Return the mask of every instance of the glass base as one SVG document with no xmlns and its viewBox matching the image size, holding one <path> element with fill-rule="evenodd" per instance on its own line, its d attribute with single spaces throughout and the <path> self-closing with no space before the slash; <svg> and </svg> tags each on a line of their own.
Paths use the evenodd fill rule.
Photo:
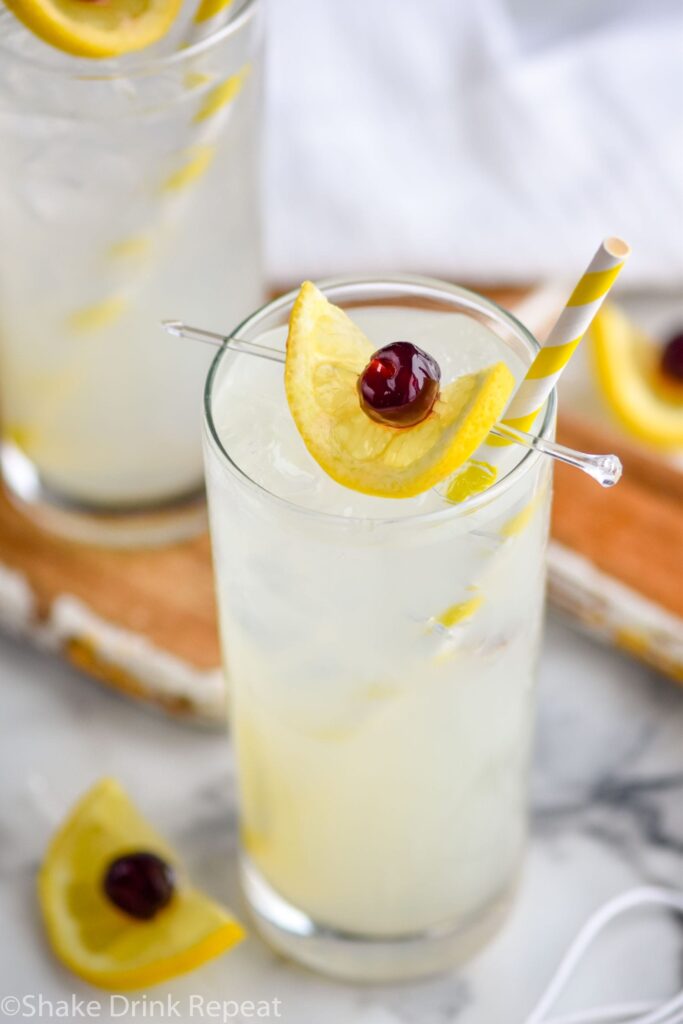
<svg viewBox="0 0 683 1024">
<path fill-rule="evenodd" d="M 264 879 L 248 858 L 242 855 L 240 868 L 242 887 L 257 929 L 263 938 L 275 951 L 323 974 L 353 982 L 378 982 L 407 981 L 451 970 L 469 959 L 491 940 L 507 917 L 517 886 L 517 877 L 487 905 L 470 918 L 419 933 L 394 939 L 338 931 L 327 926 L 318 925 L 304 913 L 284 900 Z"/>
<path fill-rule="evenodd" d="M 11 443 L 0 445 L 0 468 L 7 495 L 14 506 L 40 527 L 59 536 L 84 543 L 114 547 L 148 547 L 169 544 L 195 536 L 207 527 L 205 495 L 203 486 L 164 502 L 143 506 L 105 507 L 79 502 L 62 495 L 43 480 L 36 468 L 21 450 Z"/>
</svg>

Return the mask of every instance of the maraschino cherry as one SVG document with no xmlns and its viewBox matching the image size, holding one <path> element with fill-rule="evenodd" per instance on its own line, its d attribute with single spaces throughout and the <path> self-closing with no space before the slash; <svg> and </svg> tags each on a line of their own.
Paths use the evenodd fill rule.
<svg viewBox="0 0 683 1024">
<path fill-rule="evenodd" d="M 358 380 L 358 391 L 361 407 L 368 416 L 378 422 L 395 427 L 411 427 L 425 419 L 429 414 L 438 396 L 441 372 L 438 363 L 419 347 L 408 341 L 397 341 L 385 346 L 374 353 Z"/>
<path fill-rule="evenodd" d="M 683 331 L 680 331 L 669 340 L 662 350 L 660 366 L 662 374 L 677 384 L 683 385 Z"/>
<path fill-rule="evenodd" d="M 140 920 L 150 920 L 169 903 L 174 891 L 175 883 L 173 870 L 163 859 L 154 853 L 141 851 L 128 854 L 115 859 L 109 866 L 103 881 L 104 890 L 110 901 L 127 914 Z"/>
</svg>

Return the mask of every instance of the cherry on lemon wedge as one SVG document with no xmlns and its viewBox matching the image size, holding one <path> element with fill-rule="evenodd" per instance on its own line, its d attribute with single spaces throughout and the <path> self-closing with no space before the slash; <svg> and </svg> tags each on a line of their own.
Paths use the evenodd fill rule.
<svg viewBox="0 0 683 1024">
<path fill-rule="evenodd" d="M 663 449 L 675 450 L 683 447 L 683 386 L 671 372 L 666 372 L 665 355 L 656 344 L 634 325 L 619 307 L 606 304 L 597 314 L 591 327 L 592 351 L 596 382 L 606 404 L 615 418 L 629 434 L 649 445 Z M 673 354 L 669 352 L 668 361 L 673 363 Z"/>
<path fill-rule="evenodd" d="M 679 331 L 667 341 L 662 351 L 660 361 L 660 370 L 664 377 L 673 384 L 679 387 L 683 388 L 683 331 Z"/>
<path fill-rule="evenodd" d="M 188 971 L 235 946 L 245 936 L 242 928 L 229 911 L 189 885 L 171 848 L 148 826 L 116 781 L 103 778 L 80 800 L 51 842 L 39 874 L 38 885 L 39 900 L 50 943 L 57 957 L 73 972 L 90 983 L 107 989 L 122 990 L 146 987 Z"/>
<path fill-rule="evenodd" d="M 166 907 L 172 898 L 175 888 L 175 873 L 169 864 L 157 854 L 146 851 L 135 851 L 115 858 L 109 865 L 103 880 L 103 887 L 108 900 L 133 918 L 141 920 L 150 920 Z"/>
<path fill-rule="evenodd" d="M 398 427 L 409 427 L 417 424 L 427 417 L 437 399 L 439 391 L 440 369 L 436 361 L 419 347 L 408 341 L 398 341 L 385 346 L 374 353 L 358 379 L 357 387 L 361 406 L 368 416 L 378 422 Z"/>
<path fill-rule="evenodd" d="M 478 372 L 464 375 L 445 385 L 424 418 L 412 426 L 389 425 L 371 418 L 360 404 L 358 387 L 360 378 L 372 357 L 375 348 L 345 312 L 330 303 L 312 283 L 304 282 L 290 315 L 285 368 L 285 386 L 289 407 L 300 434 L 311 455 L 332 479 L 354 490 L 383 497 L 408 498 L 424 492 L 459 468 L 478 448 L 504 410 L 514 386 L 514 377 L 504 363 L 497 363 Z"/>
<path fill-rule="evenodd" d="M 181 8 L 182 0 L 5 0 L 7 7 L 36 35 L 55 48 L 72 55 L 90 58 L 104 58 L 113 57 L 144 48 L 156 42 L 168 32 Z"/>
</svg>

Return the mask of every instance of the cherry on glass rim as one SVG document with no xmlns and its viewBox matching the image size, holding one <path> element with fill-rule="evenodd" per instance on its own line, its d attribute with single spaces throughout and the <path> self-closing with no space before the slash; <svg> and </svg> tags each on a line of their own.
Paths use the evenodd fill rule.
<svg viewBox="0 0 683 1024">
<path fill-rule="evenodd" d="M 396 427 L 408 427 L 416 425 L 428 416 L 439 394 L 440 367 L 434 358 L 409 341 L 396 341 L 381 348 L 374 353 L 358 379 L 358 391 L 361 407 L 368 416 L 377 422 Z"/>
</svg>

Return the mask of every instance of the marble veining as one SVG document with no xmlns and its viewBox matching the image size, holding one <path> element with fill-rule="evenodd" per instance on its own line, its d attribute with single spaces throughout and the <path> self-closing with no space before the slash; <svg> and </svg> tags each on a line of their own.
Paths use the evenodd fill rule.
<svg viewBox="0 0 683 1024">
<path fill-rule="evenodd" d="M 683 691 L 636 663 L 581 636 L 557 620 L 550 619 L 541 662 L 538 736 L 532 783 L 533 835 L 518 898 L 506 927 L 485 953 L 459 973 L 411 986 L 353 987 L 334 983 L 281 961 L 252 936 L 231 954 L 193 974 L 149 991 L 148 997 L 173 996 L 187 1022 L 190 994 L 201 993 L 208 999 L 281 999 L 284 1024 L 521 1024 L 579 926 L 598 905 L 626 888 L 646 883 L 683 887 Z M 53 1000 L 76 997 L 100 1000 L 102 1021 L 142 1019 L 131 1013 L 113 1017 L 106 996 L 73 979 L 54 962 L 44 944 L 34 898 L 35 870 L 50 831 L 74 797 L 98 777 L 109 772 L 121 779 L 161 830 L 177 845 L 199 885 L 241 910 L 235 869 L 236 815 L 232 750 L 224 737 L 181 726 L 135 708 L 63 665 L 7 636 L 0 636 L 0 685 L 4 700 L 0 728 L 0 995 L 38 993 Z M 664 997 L 683 983 L 683 923 L 665 912 L 637 912 L 609 931 L 579 973 L 558 1010 L 569 1010 L 606 1001 Z"/>
</svg>

